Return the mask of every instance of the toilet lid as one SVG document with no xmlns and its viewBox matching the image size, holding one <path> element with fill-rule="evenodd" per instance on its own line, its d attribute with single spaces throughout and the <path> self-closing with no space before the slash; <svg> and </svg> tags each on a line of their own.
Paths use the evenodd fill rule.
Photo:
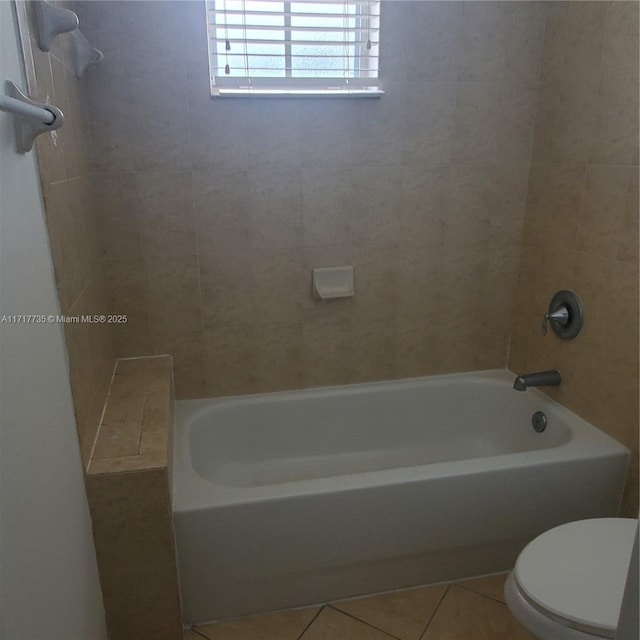
<svg viewBox="0 0 640 640">
<path fill-rule="evenodd" d="M 514 576 L 521 591 L 533 606 L 577 629 L 607 637 L 614 637 L 617 626 L 634 539 L 637 521 L 633 519 L 613 518 L 599 518 L 568 523 L 547 531 L 535 539 L 521 552 L 515 567 Z"/>
</svg>

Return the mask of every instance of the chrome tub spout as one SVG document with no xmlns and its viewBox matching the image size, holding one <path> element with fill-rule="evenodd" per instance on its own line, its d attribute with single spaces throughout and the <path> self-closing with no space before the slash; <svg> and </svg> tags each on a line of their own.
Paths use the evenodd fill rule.
<svg viewBox="0 0 640 640">
<path fill-rule="evenodd" d="M 516 377 L 514 383 L 513 388 L 518 391 L 525 391 L 528 387 L 549 386 L 558 386 L 561 382 L 561 376 L 559 371 L 555 369 L 546 371 L 529 373 L 530 374 L 521 374 Z"/>
</svg>

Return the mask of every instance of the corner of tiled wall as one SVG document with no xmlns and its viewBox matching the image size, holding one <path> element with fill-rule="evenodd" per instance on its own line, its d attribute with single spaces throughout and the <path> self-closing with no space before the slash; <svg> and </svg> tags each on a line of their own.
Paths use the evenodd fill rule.
<svg viewBox="0 0 640 640">
<path fill-rule="evenodd" d="M 638 515 L 638 325 L 638 2 L 631 2 L 550 3 L 548 9 L 534 141 L 522 243 L 522 254 L 513 326 L 509 367 L 520 372 L 559 367 L 563 377 L 562 385 L 548 393 L 629 447 L 633 455 L 623 503 L 623 515 Z M 583 332 L 573 341 L 562 341 L 550 332 L 544 339 L 540 334 L 540 322 L 554 292 L 568 287 L 581 297 L 586 312 Z"/>
<path fill-rule="evenodd" d="M 33 98 L 44 101 L 48 98 L 63 111 L 66 121 L 55 137 L 45 134 L 37 138 L 36 145 L 46 217 L 61 315 L 67 317 L 108 314 L 107 284 L 95 203 L 94 187 L 91 172 L 91 145 L 84 91 L 84 82 L 75 75 L 69 34 L 62 34 L 53 40 L 51 52 L 42 52 L 37 43 L 33 3 L 27 3 L 31 48 L 34 60 L 36 85 Z M 115 360 L 111 325 L 70 322 L 64 325 L 76 419 L 83 460 L 86 467 L 95 437 Z"/>
</svg>

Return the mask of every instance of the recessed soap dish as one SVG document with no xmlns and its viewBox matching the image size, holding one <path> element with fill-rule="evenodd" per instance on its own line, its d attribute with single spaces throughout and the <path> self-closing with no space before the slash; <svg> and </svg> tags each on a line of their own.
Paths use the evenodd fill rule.
<svg viewBox="0 0 640 640">
<path fill-rule="evenodd" d="M 351 297 L 355 295 L 354 284 L 354 270 L 353 266 L 342 266 L 338 267 L 314 268 L 312 271 L 312 294 L 314 298 L 324 300 Z"/>
</svg>

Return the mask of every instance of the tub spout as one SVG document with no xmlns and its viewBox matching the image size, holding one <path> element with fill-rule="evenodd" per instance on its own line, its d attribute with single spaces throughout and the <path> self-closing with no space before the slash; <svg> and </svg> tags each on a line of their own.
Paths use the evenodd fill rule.
<svg viewBox="0 0 640 640">
<path fill-rule="evenodd" d="M 559 371 L 554 369 L 546 371 L 518 375 L 515 379 L 513 388 L 518 391 L 525 391 L 528 387 L 547 386 L 558 386 L 561 382 L 561 376 Z"/>
</svg>

